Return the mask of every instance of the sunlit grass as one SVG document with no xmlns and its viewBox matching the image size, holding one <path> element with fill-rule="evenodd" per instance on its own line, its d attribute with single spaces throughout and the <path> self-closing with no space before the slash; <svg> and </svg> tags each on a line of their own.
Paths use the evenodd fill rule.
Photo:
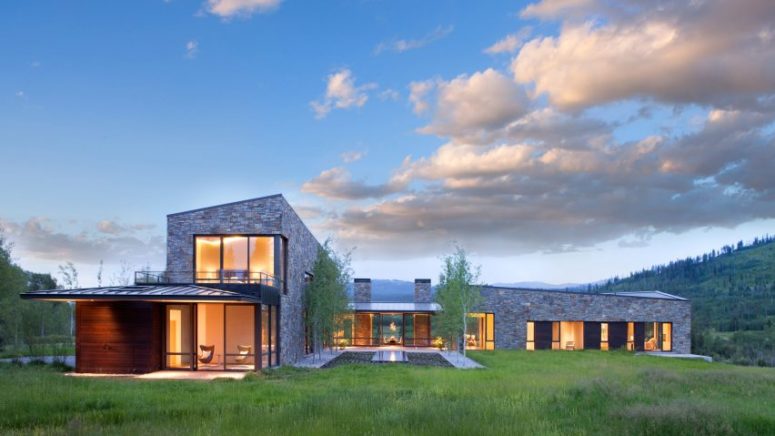
<svg viewBox="0 0 775 436">
<path fill-rule="evenodd" d="M 65 377 L 51 368 L 0 366 L 0 433 L 11 433 L 208 434 L 272 433 L 277 434 L 708 434 L 775 434 L 775 369 L 742 367 L 632 355 L 627 353 L 498 351 L 470 353 L 489 369 L 464 371 L 453 369 L 396 365 L 353 365 L 324 370 L 303 370 L 284 368 L 238 381 L 151 381 Z"/>
</svg>

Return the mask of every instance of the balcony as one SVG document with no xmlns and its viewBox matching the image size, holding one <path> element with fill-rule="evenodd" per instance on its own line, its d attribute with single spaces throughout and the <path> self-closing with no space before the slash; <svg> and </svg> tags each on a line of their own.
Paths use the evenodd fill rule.
<svg viewBox="0 0 775 436">
<path fill-rule="evenodd" d="M 269 274 L 262 272 L 256 272 L 244 270 L 220 270 L 216 271 L 135 271 L 135 285 L 144 285 L 181 284 L 224 285 L 260 285 L 272 287 L 280 290 L 284 289 L 284 285 L 283 281 Z"/>
</svg>

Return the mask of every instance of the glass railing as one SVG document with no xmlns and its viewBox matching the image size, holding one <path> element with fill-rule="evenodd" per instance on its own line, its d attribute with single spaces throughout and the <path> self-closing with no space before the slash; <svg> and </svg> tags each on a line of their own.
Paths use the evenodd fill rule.
<svg viewBox="0 0 775 436">
<path fill-rule="evenodd" d="M 279 289 L 283 289 L 283 282 L 274 276 L 263 272 L 259 272 L 243 270 L 219 270 L 215 271 L 135 271 L 135 284 L 140 285 L 163 284 L 188 284 L 192 283 L 203 284 L 257 284 L 274 287 Z"/>
</svg>

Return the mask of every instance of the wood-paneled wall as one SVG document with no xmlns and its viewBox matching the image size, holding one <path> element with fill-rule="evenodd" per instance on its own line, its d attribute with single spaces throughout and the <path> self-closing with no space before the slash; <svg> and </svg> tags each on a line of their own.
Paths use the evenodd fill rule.
<svg viewBox="0 0 775 436">
<path fill-rule="evenodd" d="M 89 373 L 145 373 L 161 369 L 163 317 L 161 304 L 145 302 L 77 302 L 76 307 L 76 372 Z"/>
</svg>

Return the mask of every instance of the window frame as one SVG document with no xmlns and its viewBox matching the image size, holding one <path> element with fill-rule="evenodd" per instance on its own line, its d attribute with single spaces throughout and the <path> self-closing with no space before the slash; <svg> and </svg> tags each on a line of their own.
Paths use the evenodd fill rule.
<svg viewBox="0 0 775 436">
<path fill-rule="evenodd" d="M 269 237 L 273 238 L 272 244 L 273 248 L 273 274 L 264 273 L 281 282 L 279 287 L 285 295 L 288 293 L 287 277 L 287 238 L 281 234 L 273 233 L 252 233 L 224 234 L 220 233 L 204 234 L 194 233 L 192 241 L 192 278 L 194 283 L 229 283 L 230 281 L 224 280 L 223 276 L 224 266 L 224 238 L 233 237 L 243 237 L 247 239 L 246 255 L 247 263 L 248 284 L 262 284 L 260 275 L 257 283 L 251 280 L 250 257 L 250 238 L 265 237 Z M 220 250 L 219 261 L 218 277 L 214 279 L 198 279 L 197 239 L 197 238 L 220 238 L 219 249 Z M 277 253 L 278 245 L 281 251 L 279 258 Z M 276 273 L 279 267 L 281 274 Z M 257 271 L 257 273 L 262 273 L 262 271 Z"/>
</svg>

